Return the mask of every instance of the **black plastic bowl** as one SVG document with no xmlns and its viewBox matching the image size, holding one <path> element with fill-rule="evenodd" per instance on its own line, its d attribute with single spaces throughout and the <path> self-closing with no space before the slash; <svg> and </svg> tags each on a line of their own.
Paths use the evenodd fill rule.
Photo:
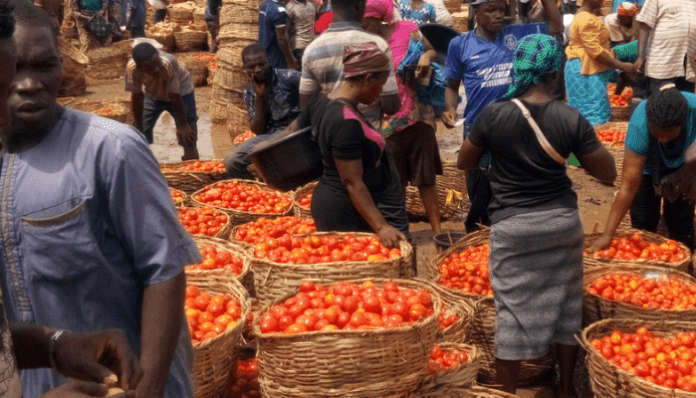
<svg viewBox="0 0 696 398">
<path fill-rule="evenodd" d="M 259 172 L 266 184 L 275 189 L 284 191 L 293 190 L 299 187 L 319 178 L 323 171 L 322 159 L 318 146 L 311 136 L 311 126 L 297 131 L 277 141 L 271 141 L 250 153 L 248 157 Z"/>
<path fill-rule="evenodd" d="M 452 244 L 456 244 L 459 240 L 463 239 L 467 234 L 464 232 L 450 232 L 448 233 L 443 233 L 433 236 L 433 239 L 438 247 L 444 250 L 449 249 Z"/>
</svg>

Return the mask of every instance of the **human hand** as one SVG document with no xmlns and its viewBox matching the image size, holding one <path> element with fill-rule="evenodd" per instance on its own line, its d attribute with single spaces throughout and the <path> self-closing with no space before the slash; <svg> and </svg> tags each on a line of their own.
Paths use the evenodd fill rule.
<svg viewBox="0 0 696 398">
<path fill-rule="evenodd" d="M 643 73 L 643 69 L 645 61 L 645 58 L 643 57 L 638 57 L 638 58 L 633 64 L 633 68 L 634 72 L 639 74 L 642 73 Z"/>
<path fill-rule="evenodd" d="M 393 227 L 389 225 L 385 225 L 376 232 L 380 240 L 386 247 L 393 248 L 398 248 L 400 241 L 406 240 L 405 236 L 400 232 Z"/>
<path fill-rule="evenodd" d="M 106 385 L 94 382 L 81 381 L 72 379 L 65 383 L 43 394 L 40 398 L 79 398 L 100 397 L 104 397 L 108 396 L 112 398 L 136 398 L 135 391 L 122 392 L 111 395 L 111 390 Z"/>
<path fill-rule="evenodd" d="M 431 56 L 426 52 L 419 58 L 415 73 L 415 79 L 419 79 L 424 77 L 428 75 L 430 68 Z"/>
<path fill-rule="evenodd" d="M 103 384 L 108 387 L 113 387 L 117 383 L 113 375 L 117 376 L 119 387 L 125 390 L 134 390 L 143 376 L 143 372 L 140 366 L 138 358 L 132 352 L 125 334 L 116 328 L 86 333 L 65 333 L 55 342 L 54 360 L 58 371 L 68 377 L 83 380 L 95 381 Z"/>
<path fill-rule="evenodd" d="M 196 142 L 196 135 L 195 133 L 188 123 L 187 123 L 177 127 L 176 133 L 178 141 L 182 144 L 187 147 L 192 147 Z"/>
<path fill-rule="evenodd" d="M 604 249 L 610 246 L 612 239 L 612 235 L 604 234 L 601 237 L 596 240 L 595 241 L 586 251 L 587 253 L 592 254 L 599 251 Z"/>
<path fill-rule="evenodd" d="M 455 111 L 448 110 L 448 111 L 443 112 L 442 116 L 441 118 L 443 123 L 447 128 L 451 129 L 455 127 L 456 119 L 456 115 Z"/>
</svg>

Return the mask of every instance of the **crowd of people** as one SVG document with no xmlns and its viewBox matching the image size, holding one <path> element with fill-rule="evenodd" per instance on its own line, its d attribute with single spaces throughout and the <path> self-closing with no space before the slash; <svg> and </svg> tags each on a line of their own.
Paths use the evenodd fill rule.
<svg viewBox="0 0 696 398">
<path fill-rule="evenodd" d="M 601 0 L 584 0 L 566 29 L 561 14 L 572 8 L 567 1 L 541 0 L 525 25 L 507 24 L 510 7 L 504 0 L 471 0 L 474 29 L 451 40 L 445 54 L 420 31 L 423 25 L 446 20 L 440 0 L 332 0 L 329 4 L 303 0 L 264 0 L 259 9 L 259 42 L 244 49 L 240 60 L 249 79 L 243 93 L 253 137 L 224 158 L 228 177 L 250 179 L 248 153 L 302 129 L 311 128 L 322 158 L 323 172 L 312 198 L 311 212 L 319 231 L 374 231 L 388 247 L 410 237 L 404 194 L 406 183 L 418 188 L 434 233 L 441 232 L 435 177 L 443 172 L 436 135 L 438 119 L 448 128 L 463 124 L 463 141 L 456 164 L 466 173 L 471 208 L 465 224 L 468 232 L 490 225 L 490 277 L 496 304 L 495 356 L 498 381 L 506 392 L 515 392 L 521 360 L 540 358 L 555 344 L 561 375 L 556 397 L 576 397 L 572 377 L 579 348 L 574 336 L 581 327 L 583 232 L 566 164 L 571 153 L 591 176 L 611 184 L 617 175 L 613 157 L 598 140 L 593 128 L 609 119 L 606 82 L 633 86 L 638 98 L 627 132 L 622 181 L 602 235 L 589 250 L 606 248 L 629 208 L 633 226 L 654 232 L 662 210 L 671 237 L 693 249 L 696 160 L 696 74 L 696 4 L 689 0 L 645 0 L 644 4 L 617 2 L 614 14 L 600 18 Z M 192 346 L 183 311 L 185 283 L 184 267 L 200 260 L 199 250 L 177 220 L 166 184 L 150 149 L 153 125 L 164 110 L 173 114 L 185 159 L 197 159 L 197 113 L 190 73 L 171 56 L 147 41 L 135 46 L 125 73 L 125 90 L 132 95 L 134 126 L 127 126 L 57 105 L 62 72 L 56 20 L 45 0 L 38 7 L 29 0 L 0 0 L 0 233 L 1 311 L 0 381 L 12 397 L 70 397 L 103 396 L 107 387 L 117 383 L 125 397 L 192 397 Z M 210 4 L 211 29 L 219 28 L 220 3 Z M 86 14 L 108 6 L 75 0 Z M 463 115 L 456 114 L 463 93 L 466 98 Z M 328 14 L 331 22 L 324 30 L 318 24 Z M 134 16 L 140 6 L 129 0 Z"/>
</svg>

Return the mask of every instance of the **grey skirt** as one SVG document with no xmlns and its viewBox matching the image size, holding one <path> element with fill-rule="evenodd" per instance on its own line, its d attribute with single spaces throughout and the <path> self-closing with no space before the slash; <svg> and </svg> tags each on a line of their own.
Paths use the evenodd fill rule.
<svg viewBox="0 0 696 398">
<path fill-rule="evenodd" d="M 533 212 L 512 216 L 494 224 L 491 228 L 490 241 L 490 279 L 494 294 L 496 309 L 495 357 L 505 360 L 536 359 L 546 354 L 551 343 L 557 342 L 568 345 L 577 345 L 574 335 L 581 329 L 582 313 L 583 274 L 582 270 L 583 232 L 577 209 L 560 208 Z"/>
</svg>

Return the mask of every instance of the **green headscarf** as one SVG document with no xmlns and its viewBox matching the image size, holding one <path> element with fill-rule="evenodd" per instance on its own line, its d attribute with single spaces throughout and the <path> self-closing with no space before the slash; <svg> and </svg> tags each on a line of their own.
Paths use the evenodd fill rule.
<svg viewBox="0 0 696 398">
<path fill-rule="evenodd" d="M 558 70 L 562 64 L 562 51 L 556 39 L 551 36 L 544 34 L 532 34 L 522 38 L 516 46 L 513 60 L 515 78 L 508 91 L 502 100 L 509 100 L 524 93 L 531 85 L 537 84 L 541 78 Z"/>
</svg>

